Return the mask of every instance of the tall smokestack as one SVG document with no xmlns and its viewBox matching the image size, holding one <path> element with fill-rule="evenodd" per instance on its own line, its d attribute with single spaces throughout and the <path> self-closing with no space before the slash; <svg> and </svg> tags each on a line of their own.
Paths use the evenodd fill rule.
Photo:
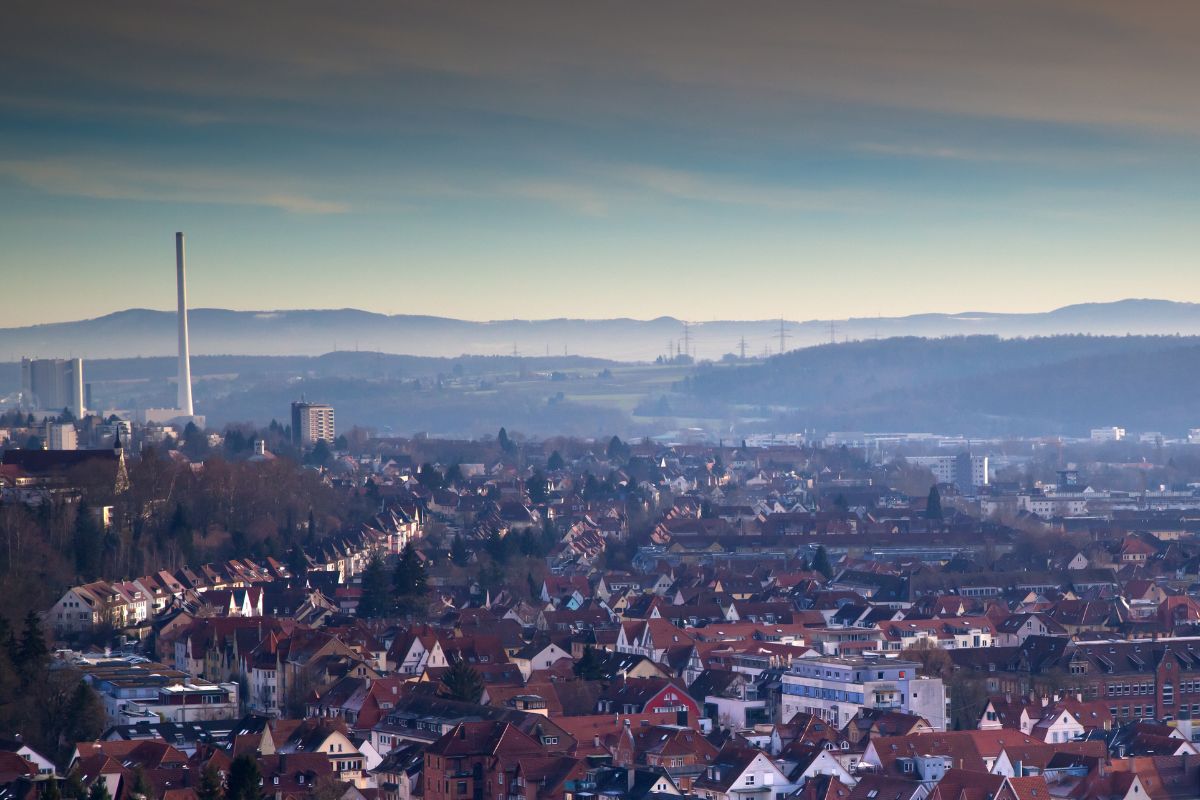
<svg viewBox="0 0 1200 800">
<path fill-rule="evenodd" d="M 184 233 L 176 232 L 178 316 L 178 359 L 178 407 L 182 415 L 193 416 L 192 388 L 191 384 L 189 338 L 188 332 Z"/>
</svg>

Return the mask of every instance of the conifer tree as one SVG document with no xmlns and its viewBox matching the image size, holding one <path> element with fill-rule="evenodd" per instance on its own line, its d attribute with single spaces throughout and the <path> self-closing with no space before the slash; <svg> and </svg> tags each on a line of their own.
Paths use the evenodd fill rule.
<svg viewBox="0 0 1200 800">
<path fill-rule="evenodd" d="M 477 703 L 483 691 L 483 682 L 478 672 L 468 663 L 461 658 L 453 662 L 448 670 L 443 676 L 442 681 L 448 697 L 455 700 L 472 703 Z"/>
</svg>

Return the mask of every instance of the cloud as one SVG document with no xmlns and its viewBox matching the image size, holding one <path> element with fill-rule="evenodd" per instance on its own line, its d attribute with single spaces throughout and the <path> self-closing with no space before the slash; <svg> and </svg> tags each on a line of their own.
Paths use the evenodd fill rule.
<svg viewBox="0 0 1200 800">
<path fill-rule="evenodd" d="M 607 213 L 609 202 L 602 192 L 591 186 L 553 180 L 519 180 L 499 183 L 496 188 L 497 194 L 546 203 L 586 216 L 602 216 Z"/>
<path fill-rule="evenodd" d="M 351 16 L 325 3 L 299 1 L 266 8 L 222 0 L 154 6 L 81 2 L 25 8 L 9 22 L 0 68 L 35 78 L 21 83 L 26 89 L 54 79 L 64 92 L 91 88 L 259 105 L 276 103 L 313 110 L 334 106 L 358 112 L 335 117 L 343 121 L 402 117 L 412 99 L 579 123 L 589 118 L 646 119 L 704 129 L 742 130 L 782 116 L 812 124 L 835 103 L 874 109 L 1139 129 L 1200 135 L 1200 110 L 1191 102 L 1194 75 L 1200 72 L 1200 7 L 1192 0 L 1159 0 L 1152 13 L 1129 0 L 1015 0 L 990 6 L 946 0 L 853 3 L 795 2 L 762 4 L 751 13 L 737 3 L 669 0 L 653 4 L 522 2 L 495 4 L 362 3 Z"/>
<path fill-rule="evenodd" d="M 693 171 L 638 164 L 610 167 L 606 171 L 640 192 L 689 201 L 751 207 L 782 211 L 829 211 L 861 209 L 874 195 L 856 190 L 837 188 L 810 189 L 774 184 L 756 183 Z"/>
<path fill-rule="evenodd" d="M 51 194 L 113 200 L 170 202 L 265 207 L 297 214 L 336 214 L 348 212 L 351 207 L 346 203 L 316 198 L 280 185 L 290 182 L 269 176 L 255 176 L 210 170 L 165 168 L 76 157 L 0 161 L 0 175 L 15 179 L 34 189 Z"/>
<path fill-rule="evenodd" d="M 966 146 L 947 144 L 916 144 L 873 142 L 864 142 L 852 147 L 856 151 L 876 155 L 933 160 L 985 163 L 1033 165 L 1053 167 L 1087 167 L 1140 164 L 1147 162 L 1147 156 L 1129 151 L 1104 148 L 1089 150 L 1078 148 L 1056 150 L 1042 146 L 1021 148 L 1011 147 Z"/>
</svg>

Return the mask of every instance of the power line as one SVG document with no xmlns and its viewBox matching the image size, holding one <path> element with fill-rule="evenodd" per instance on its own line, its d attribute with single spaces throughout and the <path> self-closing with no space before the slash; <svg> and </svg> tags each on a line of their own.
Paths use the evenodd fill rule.
<svg viewBox="0 0 1200 800">
<path fill-rule="evenodd" d="M 739 346 L 740 360 L 744 361 L 746 358 L 746 343 L 745 338 L 743 335 L 740 339 Z"/>
<path fill-rule="evenodd" d="M 786 351 L 786 342 L 790 335 L 785 324 L 785 320 L 781 317 L 779 321 L 779 353 L 782 354 Z"/>
</svg>

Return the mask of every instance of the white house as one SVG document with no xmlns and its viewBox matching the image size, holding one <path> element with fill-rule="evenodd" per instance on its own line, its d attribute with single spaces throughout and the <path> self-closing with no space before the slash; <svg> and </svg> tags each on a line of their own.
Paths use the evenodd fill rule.
<svg viewBox="0 0 1200 800">
<path fill-rule="evenodd" d="M 726 745 L 718 754 L 693 785 L 693 794 L 705 800 L 778 800 L 786 796 L 796 788 L 783 771 L 765 752 L 755 749 Z"/>
</svg>

